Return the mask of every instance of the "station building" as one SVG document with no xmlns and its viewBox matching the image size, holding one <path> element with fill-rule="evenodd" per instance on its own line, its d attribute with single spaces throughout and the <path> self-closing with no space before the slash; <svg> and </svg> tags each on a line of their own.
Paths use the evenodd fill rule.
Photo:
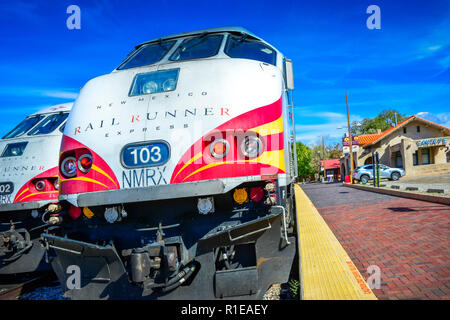
<svg viewBox="0 0 450 320">
<path fill-rule="evenodd" d="M 450 129 L 446 127 L 413 115 L 400 123 L 396 126 L 375 134 L 369 134 L 356 136 L 352 140 L 352 144 L 356 143 L 359 147 L 357 151 L 353 152 L 354 168 L 367 164 L 373 163 L 372 152 L 378 152 L 380 163 L 392 167 L 405 169 L 406 177 L 450 173 Z M 343 175 L 349 175 L 351 170 L 350 165 L 350 154 L 348 153 L 340 158 L 341 171 Z"/>
<path fill-rule="evenodd" d="M 323 178 L 327 181 L 337 181 L 341 180 L 340 165 L 340 159 L 330 159 L 328 160 L 322 160 L 320 161 L 321 169 L 321 175 L 325 177 Z"/>
</svg>

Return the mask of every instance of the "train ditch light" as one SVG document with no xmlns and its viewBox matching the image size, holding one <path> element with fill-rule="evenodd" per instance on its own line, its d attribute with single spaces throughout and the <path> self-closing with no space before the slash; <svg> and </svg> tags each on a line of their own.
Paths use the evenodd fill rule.
<svg viewBox="0 0 450 320">
<path fill-rule="evenodd" d="M 112 224 L 112 223 L 120 221 L 128 215 L 123 206 L 114 206 L 112 207 L 108 207 L 106 208 L 104 213 L 104 217 L 107 222 Z"/>
<path fill-rule="evenodd" d="M 213 197 L 208 197 L 204 198 L 199 198 L 198 201 L 197 207 L 198 209 L 200 214 L 205 215 L 209 214 L 210 213 L 214 213 L 214 201 Z"/>
</svg>

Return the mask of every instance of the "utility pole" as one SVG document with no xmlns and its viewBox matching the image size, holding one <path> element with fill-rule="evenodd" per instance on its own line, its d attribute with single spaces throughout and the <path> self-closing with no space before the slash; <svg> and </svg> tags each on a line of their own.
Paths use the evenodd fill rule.
<svg viewBox="0 0 450 320">
<path fill-rule="evenodd" d="M 349 145 L 351 167 L 350 176 L 350 183 L 353 184 L 353 175 L 354 167 L 353 158 L 352 143 L 352 139 L 350 123 L 349 116 L 348 97 L 346 93 L 346 101 L 347 111 L 348 127 Z"/>
<path fill-rule="evenodd" d="M 325 160 L 325 151 L 324 140 L 324 136 L 322 136 L 322 149 L 323 159 L 321 160 Z"/>
</svg>

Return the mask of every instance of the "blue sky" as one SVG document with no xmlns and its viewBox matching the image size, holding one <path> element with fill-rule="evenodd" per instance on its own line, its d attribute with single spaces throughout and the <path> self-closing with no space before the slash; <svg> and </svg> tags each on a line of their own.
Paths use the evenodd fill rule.
<svg viewBox="0 0 450 320">
<path fill-rule="evenodd" d="M 112 71 L 137 43 L 168 34 L 221 26 L 243 26 L 266 40 L 293 60 L 295 79 L 295 110 L 297 140 L 310 144 L 320 142 L 322 134 L 328 143 L 338 142 L 346 129 L 336 129 L 346 125 L 345 93 L 349 94 L 350 110 L 352 121 L 375 116 L 384 109 L 393 108 L 407 115 L 416 114 L 450 127 L 450 1 L 443 0 L 423 1 L 352 0 L 332 1 L 319 0 L 313 1 L 288 0 L 270 1 L 209 1 L 86 1 L 72 1 L 1 1 L 0 8 L 0 34 L 2 41 L 0 57 L 0 135 L 4 134 L 28 114 L 48 105 L 72 101 L 88 79 Z M 67 6 L 77 4 L 81 10 L 81 30 L 69 30 L 66 26 Z M 366 27 L 367 7 L 373 4 L 379 6 L 381 11 L 381 30 L 370 30 Z"/>
</svg>

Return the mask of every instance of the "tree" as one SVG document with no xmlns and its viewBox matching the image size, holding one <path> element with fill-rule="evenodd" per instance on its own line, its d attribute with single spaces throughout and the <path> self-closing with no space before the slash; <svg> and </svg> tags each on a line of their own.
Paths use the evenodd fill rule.
<svg viewBox="0 0 450 320">
<path fill-rule="evenodd" d="M 311 177 L 316 171 L 313 166 L 312 158 L 313 158 L 312 150 L 306 145 L 300 142 L 296 142 L 297 154 L 298 176 L 302 178 L 304 178 Z"/>
<path fill-rule="evenodd" d="M 384 131 L 394 126 L 407 118 L 406 115 L 398 113 L 396 110 L 383 110 L 377 117 L 373 118 L 364 118 L 360 123 L 353 121 L 351 125 L 351 131 L 352 135 L 371 134 L 377 133 L 378 129 Z"/>
<path fill-rule="evenodd" d="M 338 159 L 343 155 L 342 148 L 340 143 L 336 143 L 335 145 L 330 145 L 326 146 L 326 159 Z"/>
</svg>

